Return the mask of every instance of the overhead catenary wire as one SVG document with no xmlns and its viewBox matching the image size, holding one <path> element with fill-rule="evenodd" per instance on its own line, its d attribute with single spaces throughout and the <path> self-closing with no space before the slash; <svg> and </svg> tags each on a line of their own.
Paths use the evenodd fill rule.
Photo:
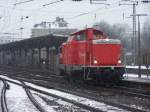
<svg viewBox="0 0 150 112">
<path fill-rule="evenodd" d="M 82 13 L 72 17 L 68 18 L 69 19 L 74 19 L 78 17 L 90 14 L 101 11 L 101 9 L 104 9 L 106 7 L 104 6 L 102 7 L 100 7 L 94 10 L 87 12 Z M 117 1 L 118 2 L 114 2 L 112 5 L 111 3 L 109 7 L 113 6 L 112 9 L 117 9 L 119 7 L 114 7 L 113 5 L 119 2 Z M 107 13 L 105 12 L 100 12 L 103 13 Z M 111 9 L 110 7 L 109 9 Z"/>
<path fill-rule="evenodd" d="M 101 9 L 103 9 L 104 7 L 99 8 L 95 10 L 89 11 L 89 12 L 85 12 L 85 13 L 84 12 L 76 16 L 68 19 L 74 19 L 81 16 L 87 15 L 92 13 L 94 13 L 98 11 L 103 11 Z M 22 10 L 31 11 L 31 10 L 28 10 L 28 9 L 22 9 Z M 41 11 L 41 10 L 37 10 L 37 12 Z M 49 11 L 46 12 L 46 13 L 49 13 Z M 36 11 L 36 9 L 32 11 Z M 72 12 L 70 12 L 70 14 L 72 14 Z M 52 12 L 52 13 L 55 13 L 55 12 Z M 11 7 L 9 7 L 10 9 Z M 32 16 L 34 16 L 33 14 Z M 20 9 L 19 10 L 20 10 Z M 69 13 L 69 12 L 68 13 Z"/>
<path fill-rule="evenodd" d="M 12 9 L 11 13 L 8 9 L 7 12 L 8 10 L 8 16 L 6 14 L 5 19 L 6 21 L 4 21 L 4 26 L 1 27 L 1 32 L 3 32 L 3 29 L 4 31 L 6 27 L 7 29 L 7 26 L 9 26 L 11 22 L 11 16 L 12 18 L 11 14 L 12 16 L 14 9 L 15 11 L 16 6 L 13 6 Z M 7 8 L 9 7 L 4 7 L 1 5 L 0 7 Z M 7 23 L 9 24 L 6 26 L 6 22 Z M 8 22 L 6 19 L 8 17 Z M 14 1 L 16 2 L 17 0 Z M 8 1 L 7 4 L 8 6 Z"/>
<path fill-rule="evenodd" d="M 116 9 L 116 11 L 118 7 L 117 6 L 115 7 L 113 6 L 117 3 L 118 3 L 118 1 L 116 2 L 115 0 L 115 3 L 111 3 L 111 5 L 106 7 L 108 7 L 108 9 L 107 11 L 102 10 L 107 6 L 104 6 L 100 8 L 99 8 L 96 10 L 91 10 L 94 12 L 89 11 L 88 13 L 88 11 L 86 12 L 82 11 L 84 12 L 80 11 L 78 12 L 74 12 L 66 11 L 66 12 L 59 10 L 54 11 L 50 10 L 41 10 L 45 8 L 44 7 L 40 7 L 40 11 L 39 8 L 35 9 L 27 9 L 19 7 L 18 7 L 14 10 L 22 11 L 26 11 L 28 13 L 29 11 L 30 15 L 28 16 L 33 16 L 29 18 L 35 17 L 37 14 L 39 15 L 39 13 L 43 13 L 59 15 L 59 14 L 63 13 L 63 14 L 68 16 L 67 19 L 75 20 L 74 19 L 76 18 L 88 15 L 88 14 L 92 14 L 96 12 L 97 13 L 104 13 L 104 14 L 108 12 L 109 9 L 111 11 L 112 9 Z M 11 6 L 3 6 L 7 8 L 13 9 L 13 7 Z M 74 13 L 75 15 L 75 13 L 79 13 L 77 15 L 70 17 L 68 17 Z M 34 0 L 35 3 L 40 1 L 38 1 L 38 0 Z M 55 5 L 53 6 L 59 5 L 58 3 L 52 5 Z M 66 1 L 72 1 L 70 0 L 63 0 Z M 88 0 L 82 0 L 85 1 L 90 1 Z M 76 2 L 76 3 L 80 3 L 81 2 Z M 95 4 L 92 5 L 95 6 Z M 50 0 L 53 1 L 55 0 Z M 36 12 L 38 13 L 34 13 L 35 12 Z M 28 3 L 27 5 L 29 5 Z M 83 5 L 83 4 L 80 4 L 82 5 Z M 13 17 L 12 15 L 11 17 Z M 82 2 L 83 3 L 85 2 Z"/>
<path fill-rule="evenodd" d="M 33 0 L 25 0 L 27 1 L 23 1 L 12 4 L 14 5 L 18 5 L 30 2 L 35 1 Z"/>
<path fill-rule="evenodd" d="M 64 0 L 58 0 L 56 1 L 55 1 L 42 5 L 43 7 L 53 4 L 58 3 Z"/>
<path fill-rule="evenodd" d="M 108 12 L 105 12 L 99 9 L 103 9 L 105 6 L 99 8 L 98 9 L 87 12 L 82 13 L 72 17 L 68 18 L 69 19 L 75 19 L 79 17 L 84 16 L 86 15 L 96 13 L 94 12 L 102 13 L 106 14 Z M 118 0 L 117 2 L 115 2 L 111 4 L 110 5 L 108 9 L 111 10 L 116 9 L 117 11 L 121 11 L 117 9 L 120 5 L 120 4 Z M 115 7 L 113 6 L 117 3 L 119 4 L 117 7 Z M 112 5 L 112 9 L 111 7 Z M 127 8 L 126 10 L 128 10 Z M 139 3 L 139 5 L 140 5 L 140 4 Z"/>
<path fill-rule="evenodd" d="M 50 12 L 50 11 L 46 11 L 46 10 L 39 10 L 39 8 L 38 9 L 24 9 L 24 8 L 18 8 L 14 10 L 18 10 L 18 11 L 26 11 L 26 12 L 44 12 L 44 13 L 56 13 L 56 12 Z M 13 7 L 12 6 L 3 6 L 3 5 L 0 5 L 0 7 L 4 7 L 4 8 L 10 8 L 10 9 L 13 9 Z M 99 12 L 100 10 L 98 10 L 104 8 L 104 7 L 102 7 L 92 11 L 92 12 L 96 12 L 97 11 Z M 69 13 L 69 14 L 72 14 L 73 12 L 69 12 L 67 11 L 67 12 L 60 12 L 60 13 L 66 13 L 66 14 Z M 112 4 L 111 3 L 109 7 L 119 2 L 118 1 Z M 79 12 L 75 12 L 75 13 L 79 13 Z M 87 12 L 87 13 L 90 13 L 91 11 L 90 12 Z M 83 13 L 86 13 L 86 12 L 83 12 Z M 117 8 L 116 6 L 115 8 Z M 59 12 L 57 12 L 58 14 Z M 81 11 L 80 13 L 82 13 Z M 41 9 L 42 9 L 42 6 Z M 102 11 L 102 10 L 101 10 Z"/>
</svg>

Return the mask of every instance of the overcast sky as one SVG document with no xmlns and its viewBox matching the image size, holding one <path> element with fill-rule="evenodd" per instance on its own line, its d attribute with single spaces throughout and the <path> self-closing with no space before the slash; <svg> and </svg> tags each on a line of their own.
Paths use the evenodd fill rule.
<svg viewBox="0 0 150 112">
<path fill-rule="evenodd" d="M 57 16 L 62 17 L 68 22 L 70 27 L 75 28 L 79 28 L 79 29 L 83 28 L 87 25 L 89 27 L 93 25 L 93 23 L 101 21 L 105 21 L 111 24 L 120 23 L 125 23 L 129 24 L 132 28 L 132 19 L 130 18 L 126 18 L 127 17 L 129 17 L 132 13 L 132 6 L 128 5 L 128 6 L 124 5 L 120 6 L 118 5 L 120 0 L 107 0 L 105 3 L 111 4 L 109 6 L 100 4 L 90 4 L 89 0 L 84 0 L 80 2 L 74 2 L 70 0 L 65 0 L 58 3 L 53 4 L 43 7 L 44 4 L 46 4 L 50 3 L 54 1 L 59 1 L 57 0 L 34 0 L 30 2 L 29 2 L 16 5 L 13 4 L 25 1 L 29 1 L 27 0 L 0 0 L 0 18 L 1 16 L 0 23 L 0 33 L 15 33 L 20 34 L 20 27 L 24 27 L 23 34 L 23 38 L 28 38 L 31 32 L 32 31 L 30 31 L 34 24 L 39 23 L 42 21 L 47 21 L 51 22 L 54 21 Z M 150 18 L 150 3 L 148 4 L 144 4 L 140 2 L 139 1 L 139 5 L 135 8 L 137 9 L 137 13 L 145 13 L 149 15 L 146 17 L 142 17 L 141 20 L 141 24 L 143 24 L 146 19 Z M 24 18 L 27 16 L 30 18 L 26 19 L 25 19 L 21 22 L 21 17 L 23 16 Z M 123 12 L 125 15 L 125 17 L 124 21 L 123 19 Z"/>
</svg>

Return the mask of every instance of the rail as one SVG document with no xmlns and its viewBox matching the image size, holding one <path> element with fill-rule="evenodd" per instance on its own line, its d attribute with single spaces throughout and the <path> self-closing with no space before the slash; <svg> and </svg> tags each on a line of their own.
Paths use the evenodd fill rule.
<svg viewBox="0 0 150 112">
<path fill-rule="evenodd" d="M 8 83 L 4 80 L 2 80 L 4 85 L 3 86 L 1 93 L 1 106 L 2 112 L 8 112 L 8 110 L 6 100 L 6 91 L 9 87 Z"/>
<path fill-rule="evenodd" d="M 126 105 L 113 103 L 101 100 L 99 100 L 95 97 L 91 96 L 89 96 L 89 94 L 82 93 L 81 91 L 75 91 L 77 92 L 66 90 L 64 88 L 64 90 L 60 88 L 61 89 L 57 89 L 71 94 L 72 94 L 76 95 L 90 99 L 96 100 L 97 101 L 102 102 L 108 105 L 110 105 L 124 109 L 129 111 L 136 112 L 147 112 L 147 111 L 132 107 Z M 85 109 L 96 112 L 104 112 L 100 110 L 92 107 L 92 109 L 90 106 L 82 104 L 81 103 L 66 99 L 60 96 L 54 95 L 56 94 L 51 94 L 47 92 L 40 90 L 37 89 L 30 86 L 26 86 L 30 89 L 36 91 L 40 93 L 48 95 L 54 97 L 61 99 L 65 101 L 76 105 Z M 15 82 L 11 81 L 9 82 L 14 83 L 19 85 L 22 86 L 24 85 L 20 84 L 19 84 Z M 27 79 L 26 82 L 28 82 Z M 8 79 L 7 81 L 9 81 Z"/>
<path fill-rule="evenodd" d="M 100 100 L 102 102 L 106 103 L 106 104 L 118 107 L 129 110 L 129 111 L 142 112 L 147 112 L 147 111 L 136 108 L 121 104 L 115 104 L 113 103 Z M 129 91 L 134 88 L 126 88 L 126 90 L 124 86 L 124 88 L 122 87 L 120 88 L 125 89 L 125 93 L 124 91 L 123 93 L 131 95 L 135 96 L 133 95 L 141 97 L 142 96 L 146 98 L 149 98 L 149 95 L 145 95 L 141 93 L 136 92 L 138 93 L 136 93 L 132 91 Z M 88 97 L 86 98 L 94 99 L 98 101 L 97 99 L 87 94 L 81 94 L 83 95 L 78 94 L 82 91 L 71 92 L 73 91 L 68 91 L 68 93 L 71 93 L 79 96 L 79 95 L 83 97 Z M 37 83 L 43 80 L 42 79 L 42 78 L 43 77 L 37 78 L 35 75 L 35 79 L 41 79 L 41 80 L 37 81 L 39 80 L 32 81 L 34 80 L 29 80 L 31 81 L 27 80 L 29 79 L 23 78 L 20 77 L 21 79 L 25 79 L 22 81 L 24 81 L 32 83 L 40 85 Z M 15 77 L 13 78 L 18 77 L 19 80 L 19 77 L 18 76 L 13 76 Z M 21 71 L 20 73 L 18 72 L 20 75 L 19 76 L 21 75 Z M 34 77 L 32 77 L 33 79 L 34 79 Z M 43 79 L 45 79 L 44 76 Z M 61 87 L 60 90 L 62 90 Z M 58 89 L 57 87 L 56 89 Z"/>
<path fill-rule="evenodd" d="M 33 96 L 28 87 L 23 81 L 21 81 L 22 85 L 22 88 L 23 86 L 27 95 L 30 100 L 34 105 L 40 112 L 48 112 L 40 105 L 42 104 L 39 104 Z"/>
<path fill-rule="evenodd" d="M 40 93 L 53 97 L 60 99 L 62 99 L 62 100 L 73 104 L 84 109 L 94 112 L 105 112 L 97 108 L 92 107 L 89 105 L 84 104 L 79 102 L 77 102 L 73 100 L 68 99 L 61 96 L 56 95 L 48 92 L 37 89 L 27 85 L 23 85 L 26 83 L 21 84 L 13 81 L 12 80 L 4 79 L 2 79 L 8 81 L 8 82 L 16 84 L 25 88 L 28 89 L 39 92 Z M 32 100 L 34 99 L 32 98 L 31 98 Z M 19 79 L 14 79 L 17 80 Z M 21 82 L 23 82 L 22 80 Z M 42 112 L 44 112 L 43 110 Z"/>
</svg>

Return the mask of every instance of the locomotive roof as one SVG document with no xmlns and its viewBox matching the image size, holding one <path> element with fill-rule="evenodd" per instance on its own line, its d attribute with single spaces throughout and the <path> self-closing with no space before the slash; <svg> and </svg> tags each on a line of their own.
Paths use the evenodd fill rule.
<svg viewBox="0 0 150 112">
<path fill-rule="evenodd" d="M 71 37 L 73 35 L 77 35 L 84 32 L 89 31 L 87 30 L 92 29 L 94 31 L 98 32 L 103 35 L 104 35 L 106 34 L 102 31 L 98 30 L 94 28 L 85 28 L 87 29 L 80 30 L 71 34 Z"/>
</svg>

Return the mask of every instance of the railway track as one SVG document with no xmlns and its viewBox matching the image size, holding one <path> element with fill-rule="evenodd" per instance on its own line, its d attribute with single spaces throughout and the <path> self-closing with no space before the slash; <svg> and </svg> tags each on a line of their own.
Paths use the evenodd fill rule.
<svg viewBox="0 0 150 112">
<path fill-rule="evenodd" d="M 110 91 L 117 92 L 121 94 L 127 95 L 140 97 L 143 98 L 149 98 L 150 100 L 150 94 L 148 94 L 150 91 L 143 90 L 135 88 L 131 88 L 126 86 L 116 86 L 118 85 L 108 87 L 104 87 L 101 85 L 97 85 L 89 84 L 84 86 L 86 87 L 84 88 L 88 89 L 90 86 L 90 88 L 94 88 L 95 90 L 99 90 L 101 89 L 106 90 L 106 89 Z M 14 76 L 15 74 L 15 77 L 27 79 L 30 79 L 31 77 L 31 80 L 36 81 L 45 81 L 49 82 L 50 81 L 62 83 L 62 84 L 66 82 L 67 81 L 63 81 L 65 80 L 61 78 L 63 77 L 57 77 L 53 75 L 52 74 L 52 78 L 51 75 L 48 77 L 46 77 L 39 75 L 38 76 L 34 74 L 30 75 L 27 75 L 30 73 L 26 72 L 18 72 L 13 74 Z M 11 75 L 13 75 L 9 73 L 9 72 L 7 73 Z M 21 74 L 22 75 L 17 75 L 17 74 Z M 24 74 L 24 78 L 23 76 Z"/>
<path fill-rule="evenodd" d="M 150 91 L 143 90 L 129 87 L 123 86 L 115 86 L 111 88 L 114 88 L 112 89 L 121 90 L 119 92 L 123 94 L 134 96 L 141 97 L 142 98 L 146 98 L 150 99 Z"/>
<path fill-rule="evenodd" d="M 29 77 L 21 77 L 21 72 L 17 72 L 15 73 L 20 75 L 14 75 L 13 79 L 14 78 L 16 78 L 16 77 L 21 80 L 28 82 L 37 84 L 41 86 L 44 86 L 49 88 L 54 88 L 63 91 L 74 94 L 89 98 L 99 101 L 101 101 L 111 105 L 118 106 L 118 107 L 126 109 L 131 111 L 138 112 L 146 112 L 148 111 L 136 108 L 131 107 L 127 105 L 118 104 L 107 101 L 102 99 L 98 100 L 98 97 L 101 97 L 97 95 L 97 90 L 103 89 L 100 91 L 104 91 L 108 90 L 112 92 L 113 91 L 114 93 L 118 92 L 118 93 L 136 97 L 145 98 L 149 98 L 149 95 L 145 95 L 144 91 L 138 90 L 135 88 L 134 88 L 120 87 L 122 86 L 110 88 L 97 87 L 89 86 L 89 85 L 85 88 L 78 88 L 71 90 L 71 88 L 67 89 L 64 88 L 66 87 L 59 86 L 61 87 L 57 87 L 57 84 L 55 85 L 53 80 L 51 84 L 51 79 L 50 78 L 44 82 L 42 82 L 46 79 L 43 77 L 42 79 L 42 76 L 38 77 L 35 77 L 34 73 L 31 78 L 30 76 L 30 81 L 29 79 L 28 81 Z M 27 75 L 28 75 L 29 72 L 22 72 Z M 56 79 L 53 76 L 52 80 Z M 89 87 L 93 88 L 90 91 Z M 61 84 L 62 86 L 63 82 L 63 80 Z M 7 74 L 10 74 L 8 71 Z M 66 86 L 65 83 L 64 86 Z M 51 87 L 49 86 L 51 85 Z M 35 79 L 37 80 L 34 80 Z M 86 89 L 88 90 L 85 90 Z M 82 94 L 79 94 L 80 93 Z"/>
<path fill-rule="evenodd" d="M 1 106 L 2 112 L 9 112 L 8 109 L 6 101 L 6 95 L 5 97 L 6 91 L 9 87 L 9 85 L 6 80 L 5 80 L 1 78 L 2 81 L 4 85 L 3 86 L 1 93 Z M 28 88 L 23 81 L 22 83 L 21 81 L 23 88 L 24 86 L 25 91 L 27 95 L 30 100 L 34 105 L 40 112 L 48 112 L 45 110 L 44 109 L 36 100 L 32 95 L 32 94 Z"/>
<path fill-rule="evenodd" d="M 78 107 L 85 109 L 88 111 L 95 112 L 106 112 L 104 111 L 89 105 L 87 105 L 83 103 L 72 100 L 58 95 L 51 93 L 49 93 L 45 91 L 37 89 L 27 85 L 22 81 L 21 82 L 21 83 L 14 82 L 6 79 L 2 79 L 8 81 L 11 83 L 13 83 L 21 86 L 25 88 L 25 90 L 27 93 L 29 97 L 32 101 L 33 103 L 34 101 L 34 105 L 38 108 L 40 112 L 47 112 L 47 111 L 42 109 L 42 111 L 40 106 L 39 108 L 39 105 L 37 101 L 35 100 L 31 94 L 30 90 L 31 90 L 44 94 L 55 98 L 62 99 L 62 100 L 75 105 Z"/>
<path fill-rule="evenodd" d="M 38 102 L 33 96 L 29 89 L 23 81 L 21 81 L 22 85 L 23 86 L 28 97 L 35 107 L 41 112 L 48 112 L 41 106 L 40 102 L 39 104 Z"/>
<path fill-rule="evenodd" d="M 8 112 L 7 104 L 6 102 L 6 98 L 5 94 L 6 96 L 6 91 L 9 87 L 8 83 L 4 80 L 2 80 L 3 84 L 3 87 L 1 91 L 1 106 L 2 112 Z"/>
<path fill-rule="evenodd" d="M 138 112 L 149 112 L 144 110 L 143 110 L 131 107 L 126 105 L 113 103 L 105 101 L 106 100 L 100 100 L 96 97 L 99 97 L 95 95 L 96 96 L 91 96 L 91 94 L 87 93 L 87 91 L 82 92 L 84 91 L 80 89 L 79 91 L 79 89 L 75 91 L 69 90 L 67 89 L 57 88 L 57 90 L 63 91 L 68 93 L 77 95 L 83 97 L 95 100 L 97 101 L 106 103 L 106 104 L 114 106 L 125 109 L 129 111 Z M 19 79 L 27 82 L 33 83 L 31 80 L 31 82 L 24 79 L 25 80 L 21 79 Z M 34 81 L 35 84 L 39 84 L 39 82 L 35 83 Z M 96 111 L 97 110 L 93 111 L 96 112 Z M 40 90 L 39 92 L 41 92 Z"/>
<path fill-rule="evenodd" d="M 39 81 L 37 80 L 46 81 L 54 81 L 52 80 L 60 82 L 64 83 L 65 82 L 66 82 L 66 80 L 64 81 L 63 77 L 61 76 L 57 76 L 53 74 L 51 74 L 47 76 L 41 76 L 44 74 L 37 74 L 39 75 L 25 71 L 17 72 L 13 73 L 12 71 L 10 72 L 2 72 L 0 71 L 1 74 L 5 74 L 5 73 L 11 76 L 13 75 L 17 77 L 28 78 L 28 79 L 32 78 L 32 80 Z M 104 87 L 111 90 L 116 90 L 120 92 L 121 93 L 129 95 L 134 95 L 145 98 L 150 98 L 150 90 L 148 91 L 144 90 L 144 88 L 139 89 L 134 87 L 126 87 L 129 85 L 119 85 L 121 86 L 114 85 L 116 86 Z M 105 85 L 100 86 L 102 85 L 96 85 L 99 86 L 94 89 L 99 89 L 99 87 L 104 88 L 103 86 Z M 37 73 L 36 71 L 35 73 Z"/>
</svg>

